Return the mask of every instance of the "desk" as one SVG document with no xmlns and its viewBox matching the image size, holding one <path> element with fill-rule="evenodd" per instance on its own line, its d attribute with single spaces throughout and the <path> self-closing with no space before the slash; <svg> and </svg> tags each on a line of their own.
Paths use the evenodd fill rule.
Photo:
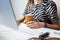
<svg viewBox="0 0 60 40">
<path fill-rule="evenodd" d="M 60 38 L 60 35 L 57 34 L 54 34 L 53 32 L 60 32 L 60 31 L 52 30 L 52 29 L 47 29 L 47 28 L 45 29 L 44 28 L 41 28 L 41 29 L 36 29 L 37 31 L 35 31 L 35 29 L 31 29 L 31 30 L 29 28 L 25 29 L 25 32 L 24 29 L 21 29 L 24 28 L 25 26 L 24 26 L 25 24 L 22 24 L 19 26 L 19 30 L 14 30 L 14 29 L 8 27 L 8 26 L 5 26 L 5 25 L 0 25 L 0 40 L 26 40 L 32 37 L 38 37 L 39 33 L 41 34 L 40 32 L 50 32 L 51 34 L 49 35 L 50 37 L 57 37 Z M 22 27 L 20 30 L 20 27 Z M 33 33 L 35 33 L 34 36 Z M 32 31 L 32 30 L 34 30 Z M 40 31 L 40 30 L 42 30 Z M 30 30 L 30 31 L 29 30 Z M 34 31 L 34 32 L 33 31 Z M 36 32 L 36 33 L 35 32 Z M 36 35 L 35 35 L 36 34 Z"/>
<path fill-rule="evenodd" d="M 9 26 L 1 25 L 0 26 L 0 40 L 28 40 L 26 39 L 33 37 L 31 35 L 24 33 L 20 31 L 16 30 L 13 29 L 8 27 Z"/>
</svg>

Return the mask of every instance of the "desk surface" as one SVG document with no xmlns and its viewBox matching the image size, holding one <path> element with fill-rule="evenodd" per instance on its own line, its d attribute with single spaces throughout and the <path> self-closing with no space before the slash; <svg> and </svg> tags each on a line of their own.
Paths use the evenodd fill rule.
<svg viewBox="0 0 60 40">
<path fill-rule="evenodd" d="M 0 40 L 25 40 L 32 37 L 31 35 L 25 33 L 18 30 L 15 30 L 6 26 L 2 25 L 0 25 Z"/>
<path fill-rule="evenodd" d="M 29 30 L 27 31 L 25 30 L 26 32 L 23 31 L 22 30 L 14 30 L 6 26 L 3 25 L 0 25 L 0 40 L 26 40 L 32 37 L 38 37 L 37 33 L 36 35 L 32 35 L 28 33 Z M 50 34 L 50 37 L 57 37 L 60 38 L 60 35 L 56 34 L 53 33 L 55 31 L 55 32 L 58 32 L 58 31 L 55 30 L 52 33 L 52 29 L 51 32 L 50 32 L 51 34 Z M 47 32 L 47 29 L 44 31 L 43 27 L 40 32 L 44 31 L 44 32 Z M 21 24 L 24 25 L 24 24 Z M 20 25 L 21 26 L 21 25 Z M 42 29 L 43 29 L 43 30 Z M 50 29 L 49 29 L 50 30 Z M 30 32 L 31 32 L 31 31 Z M 38 32 L 38 31 L 37 31 Z M 59 32 L 60 32 L 60 31 Z M 27 33 L 26 32 L 27 32 Z M 33 33 L 33 32 L 32 32 Z"/>
</svg>

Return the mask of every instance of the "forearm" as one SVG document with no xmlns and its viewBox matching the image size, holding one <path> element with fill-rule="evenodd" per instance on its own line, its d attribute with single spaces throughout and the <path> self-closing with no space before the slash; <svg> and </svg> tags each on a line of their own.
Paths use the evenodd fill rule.
<svg viewBox="0 0 60 40">
<path fill-rule="evenodd" d="M 48 24 L 47 22 L 47 28 L 56 29 L 56 30 L 60 30 L 60 29 L 59 25 L 52 24 Z"/>
<path fill-rule="evenodd" d="M 24 20 L 25 19 L 21 18 L 17 20 L 19 23 L 23 22 Z"/>
<path fill-rule="evenodd" d="M 50 24 L 46 23 L 47 24 L 47 27 L 45 28 L 57 29 L 55 30 L 60 30 L 59 24 L 58 23 L 54 24 Z M 44 24 L 44 22 L 38 22 L 38 26 L 40 27 L 44 27 L 45 22 Z"/>
<path fill-rule="evenodd" d="M 23 15 L 21 18 L 17 19 L 17 24 L 19 24 L 24 21 L 25 17 Z"/>
</svg>

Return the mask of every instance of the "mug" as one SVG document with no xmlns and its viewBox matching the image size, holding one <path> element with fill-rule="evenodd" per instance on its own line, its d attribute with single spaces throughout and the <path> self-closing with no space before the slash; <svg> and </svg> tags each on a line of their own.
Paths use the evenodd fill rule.
<svg viewBox="0 0 60 40">
<path fill-rule="evenodd" d="M 29 21 L 34 21 L 34 15 L 32 14 L 29 14 L 25 15 L 25 17 L 26 24 L 27 26 Z"/>
</svg>

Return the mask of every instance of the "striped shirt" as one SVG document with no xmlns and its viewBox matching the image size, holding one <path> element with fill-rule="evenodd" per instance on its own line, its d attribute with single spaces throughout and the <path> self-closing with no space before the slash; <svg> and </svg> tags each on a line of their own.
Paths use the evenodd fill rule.
<svg viewBox="0 0 60 40">
<path fill-rule="evenodd" d="M 53 23 L 57 21 L 58 21 L 57 8 L 56 4 L 52 1 L 50 1 L 46 2 L 44 4 L 44 2 L 34 5 L 35 6 L 31 9 L 28 8 L 28 4 L 26 7 L 24 13 L 24 15 L 29 14 L 29 13 L 34 14 L 34 21 L 35 21 L 39 22 L 44 21 L 43 15 L 44 13 L 47 17 L 45 18 L 47 18 L 46 22 L 49 23 Z"/>
</svg>

